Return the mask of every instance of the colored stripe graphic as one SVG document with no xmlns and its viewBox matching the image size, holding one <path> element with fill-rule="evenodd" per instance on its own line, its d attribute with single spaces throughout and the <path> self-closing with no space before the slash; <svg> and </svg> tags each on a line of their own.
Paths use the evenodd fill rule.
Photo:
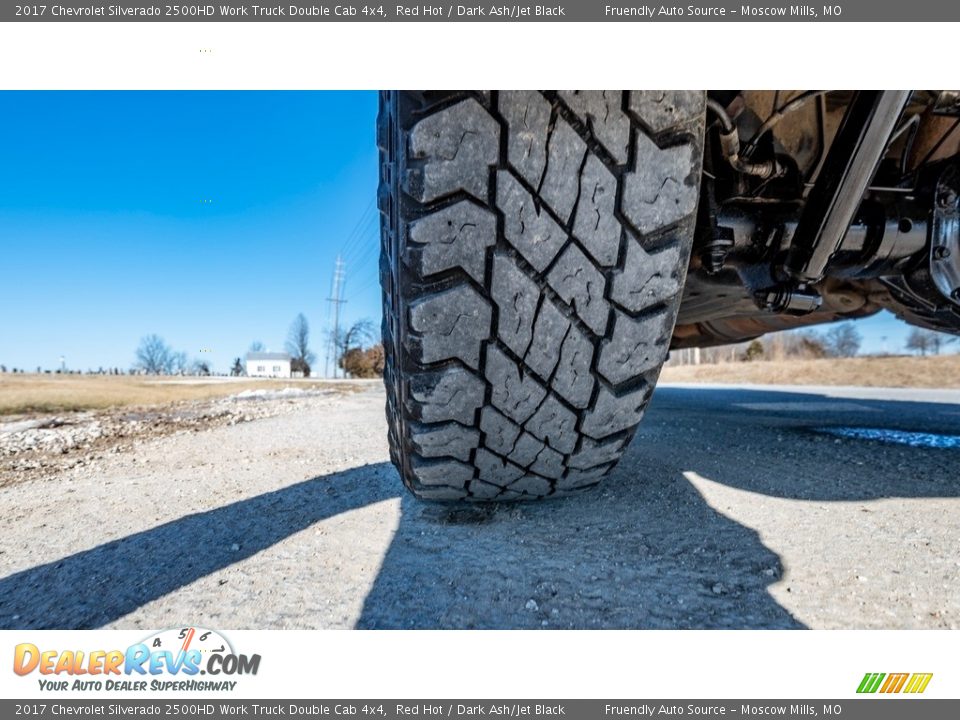
<svg viewBox="0 0 960 720">
<path fill-rule="evenodd" d="M 895 694 L 900 693 L 919 694 L 924 692 L 933 677 L 933 673 L 892 673 L 888 675 L 881 673 L 871 673 L 867 672 L 864 676 L 856 691 L 859 694 L 870 694 L 878 692 L 882 694 Z"/>
<path fill-rule="evenodd" d="M 904 692 L 915 694 L 923 693 L 932 678 L 933 673 L 914 673 Z"/>
<path fill-rule="evenodd" d="M 888 676 L 886 681 L 883 685 L 880 690 L 881 693 L 899 693 L 909 677 L 909 673 L 893 673 Z"/>
<path fill-rule="evenodd" d="M 885 673 L 866 673 L 857 690 L 857 693 L 872 693 L 876 692 L 885 676 Z"/>
</svg>

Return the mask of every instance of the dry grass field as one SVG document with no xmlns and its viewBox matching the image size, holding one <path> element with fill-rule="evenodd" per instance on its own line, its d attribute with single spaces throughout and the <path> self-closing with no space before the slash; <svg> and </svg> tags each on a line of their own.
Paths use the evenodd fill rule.
<svg viewBox="0 0 960 720">
<path fill-rule="evenodd" d="M 279 380 L 236 378 L 168 378 L 141 376 L 97 376 L 17 374 L 0 374 L 0 416 L 108 409 L 129 406 L 156 406 L 182 401 L 213 399 L 237 394 L 246 390 L 295 388 L 353 390 L 372 380 L 345 382 L 303 379 Z M 925 357 L 868 357 L 864 358 L 743 362 L 665 367 L 661 376 L 663 382 L 682 382 L 893 387 L 960 388 L 960 354 Z"/>
<path fill-rule="evenodd" d="M 665 367 L 661 375 L 661 381 L 745 384 L 766 384 L 938 388 L 960 388 L 960 354 L 920 357 L 899 356 L 832 359 L 741 362 Z"/>
<path fill-rule="evenodd" d="M 151 406 L 191 400 L 204 400 L 227 396 L 254 389 L 281 389 L 285 387 L 295 387 L 305 389 L 323 389 L 336 387 L 341 390 L 349 390 L 336 381 L 295 379 L 284 380 L 234 378 L 153 377 L 145 376 L 106 376 L 14 374 L 0 374 L 0 416 L 104 409 L 128 406 Z"/>
</svg>

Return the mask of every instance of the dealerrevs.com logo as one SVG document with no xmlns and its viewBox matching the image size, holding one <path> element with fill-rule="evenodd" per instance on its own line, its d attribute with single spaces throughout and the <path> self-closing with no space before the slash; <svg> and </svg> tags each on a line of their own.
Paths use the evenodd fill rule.
<svg viewBox="0 0 960 720">
<path fill-rule="evenodd" d="M 133 692 L 165 690 L 182 691 L 232 691 L 238 683 L 233 677 L 257 674 L 261 659 L 259 654 L 239 654 L 225 637 L 217 631 L 196 627 L 186 627 L 162 631 L 122 650 L 43 649 L 32 643 L 21 643 L 15 646 L 13 670 L 19 676 L 38 674 L 39 689 L 49 691 L 122 691 Z"/>
<path fill-rule="evenodd" d="M 857 689 L 857 694 L 871 694 L 875 693 L 888 694 L 919 694 L 924 692 L 933 677 L 932 673 L 868 673 L 864 675 Z"/>
</svg>

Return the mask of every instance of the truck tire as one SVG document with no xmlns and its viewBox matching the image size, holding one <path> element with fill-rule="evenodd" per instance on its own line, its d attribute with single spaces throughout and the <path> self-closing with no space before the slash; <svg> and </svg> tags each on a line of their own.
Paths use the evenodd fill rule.
<svg viewBox="0 0 960 720">
<path fill-rule="evenodd" d="M 705 100 L 703 92 L 592 91 L 404 92 L 382 94 L 377 134 L 380 149 L 381 273 L 384 309 L 383 331 L 390 452 L 405 484 L 419 498 L 435 500 L 504 501 L 564 495 L 596 484 L 616 463 L 636 430 L 668 351 L 692 243 L 702 164 Z"/>
</svg>

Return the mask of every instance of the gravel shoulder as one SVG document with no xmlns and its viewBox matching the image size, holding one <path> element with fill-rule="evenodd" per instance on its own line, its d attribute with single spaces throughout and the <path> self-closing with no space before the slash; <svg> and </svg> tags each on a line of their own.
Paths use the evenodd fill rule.
<svg viewBox="0 0 960 720">
<path fill-rule="evenodd" d="M 223 426 L 229 426 L 283 414 L 297 409 L 299 401 L 317 398 L 338 397 L 370 386 L 360 382 L 339 387 L 331 384 L 325 389 L 293 387 L 269 388 L 257 387 L 244 389 L 222 398 L 191 400 L 140 406 L 135 405 L 83 411 L 0 416 L 0 487 L 30 479 L 47 477 L 71 470 L 89 467 L 91 472 L 99 472 L 98 462 L 110 455 L 137 450 L 142 442 L 185 432 L 196 433 Z M 166 381 L 163 385 L 174 385 L 178 381 Z"/>
<path fill-rule="evenodd" d="M 250 401 L 249 419 L 150 433 L 81 464 L 40 469 L 0 488 L 0 628 L 157 628 L 188 622 L 222 628 L 957 628 L 960 624 L 960 484 L 956 471 L 960 450 L 841 438 L 822 431 L 827 427 L 866 427 L 960 437 L 960 405 L 926 400 L 867 398 L 765 389 L 661 387 L 625 459 L 599 489 L 551 502 L 483 507 L 425 504 L 408 497 L 388 460 L 382 391 L 369 385 L 352 394 L 339 393 Z"/>
</svg>

